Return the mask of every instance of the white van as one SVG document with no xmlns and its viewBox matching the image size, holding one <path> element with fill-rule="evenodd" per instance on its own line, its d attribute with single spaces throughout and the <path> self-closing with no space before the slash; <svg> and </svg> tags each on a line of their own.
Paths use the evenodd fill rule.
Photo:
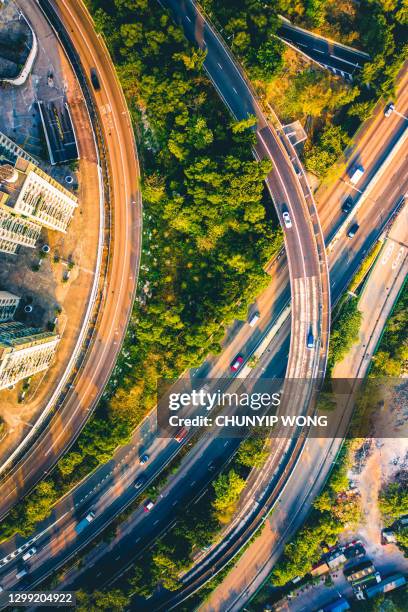
<svg viewBox="0 0 408 612">
<path fill-rule="evenodd" d="M 250 327 L 254 327 L 259 320 L 260 319 L 260 315 L 259 312 L 255 312 L 250 318 L 248 322 L 248 323 Z"/>
<path fill-rule="evenodd" d="M 22 559 L 25 561 L 26 561 L 32 557 L 37 551 L 38 550 L 34 547 L 32 547 L 23 555 Z"/>
</svg>

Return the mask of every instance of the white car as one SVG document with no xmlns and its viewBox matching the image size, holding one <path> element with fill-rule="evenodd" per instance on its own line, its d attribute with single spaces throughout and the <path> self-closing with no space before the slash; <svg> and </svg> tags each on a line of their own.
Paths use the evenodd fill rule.
<svg viewBox="0 0 408 612">
<path fill-rule="evenodd" d="M 282 213 L 282 215 L 284 222 L 285 227 L 289 229 L 292 227 L 292 224 L 289 213 L 286 209 Z"/>
<path fill-rule="evenodd" d="M 393 112 L 395 110 L 395 106 L 393 103 L 389 103 L 385 108 L 384 111 L 384 115 L 385 117 L 389 117 Z"/>
<path fill-rule="evenodd" d="M 260 319 L 260 315 L 259 312 L 255 312 L 250 318 L 248 322 L 248 323 L 250 327 L 254 327 L 259 320 Z"/>
</svg>

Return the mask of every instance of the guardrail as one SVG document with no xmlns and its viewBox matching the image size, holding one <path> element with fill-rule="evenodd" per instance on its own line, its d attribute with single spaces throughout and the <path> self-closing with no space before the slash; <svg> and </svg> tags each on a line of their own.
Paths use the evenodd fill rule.
<svg viewBox="0 0 408 612">
<path fill-rule="evenodd" d="M 104 143 L 103 134 L 92 98 L 78 59 L 68 40 L 63 40 L 64 36 L 68 37 L 67 33 L 54 27 L 52 19 L 54 9 L 48 0 L 36 0 L 66 52 L 72 68 L 76 75 L 82 90 L 93 130 L 93 135 L 98 162 L 98 172 L 100 191 L 100 221 L 97 262 L 95 269 L 95 278 L 87 308 L 82 329 L 77 342 L 66 369 L 42 414 L 22 442 L 1 467 L 0 472 L 4 472 L 4 477 L 9 476 L 12 469 L 11 464 L 19 460 L 28 443 L 33 443 L 33 438 L 39 436 L 46 428 L 56 410 L 61 408 L 69 395 L 84 366 L 85 359 L 92 345 L 102 309 L 102 303 L 108 275 L 108 267 L 110 256 L 110 242 L 105 240 L 105 234 L 110 235 L 111 222 L 109 170 L 106 161 L 106 149 Z M 103 272 L 101 277 L 102 263 L 104 258 L 105 264 Z M 76 437 L 71 440 L 70 446 L 75 442 Z M 105 215 L 105 205 L 109 211 Z M 86 418 L 90 417 L 90 410 Z"/>
</svg>

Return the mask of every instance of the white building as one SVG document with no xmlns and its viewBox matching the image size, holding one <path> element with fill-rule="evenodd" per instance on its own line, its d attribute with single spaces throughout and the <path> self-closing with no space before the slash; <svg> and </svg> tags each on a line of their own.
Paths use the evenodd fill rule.
<svg viewBox="0 0 408 612">
<path fill-rule="evenodd" d="M 26 219 L 12 213 L 10 208 L 2 204 L 2 200 L 8 199 L 6 194 L 0 192 L 0 251 L 13 254 L 15 253 L 19 245 L 34 248 L 37 240 L 41 232 L 41 226 Z"/>
<path fill-rule="evenodd" d="M 0 322 L 3 322 L 12 320 L 20 301 L 19 297 L 7 291 L 0 291 Z"/>
<path fill-rule="evenodd" d="M 45 370 L 49 367 L 54 357 L 59 340 L 59 336 L 53 333 L 39 330 L 39 329 L 26 327 L 22 322 L 10 322 L 0 323 L 0 390 L 11 386 L 23 379 Z"/>
<path fill-rule="evenodd" d="M 21 186 L 13 207 L 14 211 L 30 218 L 41 225 L 58 231 L 65 232 L 78 204 L 77 198 L 56 181 L 32 163 L 22 158 L 17 158 L 15 168 L 19 175 Z"/>
</svg>

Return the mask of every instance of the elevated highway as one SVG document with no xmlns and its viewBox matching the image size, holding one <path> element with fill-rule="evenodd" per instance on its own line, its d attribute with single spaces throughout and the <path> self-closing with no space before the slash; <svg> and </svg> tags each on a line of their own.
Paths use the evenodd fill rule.
<svg viewBox="0 0 408 612">
<path fill-rule="evenodd" d="M 107 167 L 107 184 L 110 194 L 112 215 L 110 236 L 106 236 L 109 246 L 109 265 L 96 334 L 73 387 L 69 389 L 47 427 L 20 461 L 10 470 L 0 485 L 0 517 L 4 516 L 51 468 L 77 437 L 97 403 L 109 378 L 125 335 L 137 282 L 141 248 L 142 210 L 139 167 L 133 131 L 127 105 L 109 54 L 102 40 L 95 32 L 92 20 L 80 0 L 58 0 L 57 4 L 42 0 L 38 0 L 38 19 L 43 19 L 42 9 L 53 25 L 75 71 L 85 96 L 95 131 L 100 137 L 100 150 Z M 89 79 L 91 68 L 98 70 L 101 87 L 100 91 L 93 91 Z"/>
<path fill-rule="evenodd" d="M 31 584 L 36 584 L 60 562 L 62 557 L 79 549 L 85 542 L 81 539 L 73 540 L 67 537 L 67 529 L 71 530 L 79 513 L 85 513 L 87 508 L 100 501 L 103 514 L 97 522 L 108 522 L 117 514 L 119 505 L 137 495 L 131 484 L 141 470 L 136 463 L 139 451 L 140 437 L 133 447 L 120 450 L 114 464 L 103 465 L 98 472 L 82 484 L 64 500 L 55 515 L 61 522 L 50 530 L 43 540 L 44 551 L 41 559 L 33 561 Z M 380 186 L 359 212 L 358 221 L 362 229 L 353 241 L 344 238 L 338 243 L 332 256 L 333 268 L 331 275 L 331 284 L 336 287 L 336 293 L 340 292 L 370 245 L 377 235 L 395 203 L 395 198 L 403 187 L 399 178 L 405 173 L 404 166 L 405 159 L 401 158 L 388 177 L 389 182 L 385 188 Z M 148 521 L 144 524 L 153 528 L 153 532 L 159 532 L 162 527 L 156 522 L 160 515 L 167 524 L 172 514 L 170 500 L 166 499 L 155 507 L 152 515 L 147 518 L 143 513 L 135 517 L 135 534 L 129 529 L 123 543 L 124 551 L 135 556 L 143 550 L 143 539 L 140 534 L 146 535 L 151 540 L 150 528 L 142 527 L 139 521 L 142 517 Z M 400 120 L 396 118 L 389 120 L 377 115 L 373 129 L 376 135 L 380 130 L 389 141 L 377 143 L 376 138 L 358 141 L 356 146 L 366 147 L 363 151 L 370 150 L 371 158 L 367 165 L 374 169 L 385 145 L 389 147 L 390 137 L 393 138 L 400 127 Z M 338 223 L 342 193 L 347 193 L 348 184 L 341 180 L 336 187 L 336 194 L 328 200 L 324 200 L 326 216 L 326 236 L 329 229 Z M 266 356 L 265 363 L 259 365 L 266 377 L 276 375 L 276 364 L 284 362 L 287 350 L 283 341 L 281 350 Z M 284 294 L 286 290 L 286 266 L 279 266 L 280 293 Z M 183 482 L 187 490 L 195 479 L 196 467 L 191 482 L 184 475 Z M 228 357 L 222 356 L 218 367 L 222 369 L 228 365 Z M 15 584 L 12 574 L 12 566 L 4 569 L 10 577 L 10 584 Z M 87 582 L 97 575 L 94 567 L 86 577 Z M 379 202 L 382 206 L 380 218 L 375 215 Z M 14 544 L 11 542 L 2 547 L 2 553 Z M 248 330 L 245 330 L 239 341 L 248 336 Z M 155 466 L 148 467 L 149 479 Z M 129 541 L 135 542 L 137 546 L 129 547 Z M 203 464 L 203 458 L 198 456 L 199 464 Z M 206 453 L 206 457 L 211 464 L 210 456 Z M 69 526 L 63 525 L 66 520 Z"/>
<path fill-rule="evenodd" d="M 324 68 L 328 69 L 336 75 L 347 79 L 352 80 L 355 73 L 360 70 L 370 58 L 368 54 L 362 51 L 334 41 L 322 36 L 299 27 L 293 24 L 285 18 L 281 17 L 281 24 L 277 33 L 282 40 L 301 52 L 315 63 Z"/>
<path fill-rule="evenodd" d="M 274 166 L 267 178 L 266 183 L 285 234 L 285 243 L 291 286 L 291 341 L 286 376 L 311 380 L 311 385 L 324 375 L 328 349 L 330 322 L 330 296 L 329 279 L 323 235 L 312 194 L 296 171 L 293 163 L 294 153 L 282 132 L 278 132 L 267 120 L 256 95 L 242 70 L 233 57 L 230 51 L 194 1 L 161 0 L 162 6 L 169 9 L 177 22 L 182 26 L 187 38 L 206 52 L 204 67 L 215 88 L 234 117 L 241 120 L 253 114 L 258 120 L 255 128 L 256 140 L 253 153 L 257 159 L 269 159 Z M 291 227 L 286 227 L 281 214 L 285 211 L 289 212 Z M 312 348 L 307 348 L 307 336 L 311 330 L 315 341 Z M 305 395 L 304 402 L 306 411 L 310 397 Z"/>
<path fill-rule="evenodd" d="M 139 494 L 133 486 L 134 479 L 145 473 L 147 486 L 179 448 L 175 440 L 162 440 L 155 438 L 147 422 L 135 435 L 130 445 L 119 450 L 114 459 L 100 468 L 58 503 L 51 517 L 40 526 L 35 536 L 39 553 L 30 562 L 29 585 L 34 587 L 68 558 L 76 553 Z M 199 444 L 189 453 L 184 467 L 162 492 L 162 496 L 150 514 L 144 514 L 142 506 L 133 513 L 126 526 L 110 544 L 93 551 L 80 571 L 69 574 L 61 587 L 66 589 L 68 584 L 80 588 L 86 586 L 98 588 L 113 576 L 112 557 L 118 574 L 145 550 L 157 536 L 173 522 L 175 510 L 186 505 L 195 495 L 199 497 L 202 489 L 209 485 L 216 472 L 233 452 L 237 441 L 214 439 L 206 448 Z M 381 232 L 402 195 L 408 191 L 408 181 L 406 170 L 407 159 L 400 155 L 394 165 L 389 167 L 386 180 L 379 182 L 369 198 L 359 210 L 356 219 L 361 228 L 352 241 L 344 235 L 337 241 L 330 258 L 330 274 L 334 301 L 341 294 L 367 251 Z M 371 175 L 382 157 L 383 149 L 393 142 L 404 126 L 397 116 L 389 121 L 379 111 L 371 128 L 382 137 L 378 143 L 368 134 L 357 139 L 356 146 L 370 148 L 372 159 L 364 166 Z M 259 362 L 254 374 L 267 378 L 282 375 L 287 360 L 289 325 L 284 325 L 273 339 Z M 209 377 L 226 376 L 231 358 L 245 342 L 252 346 L 261 330 L 243 325 L 221 356 L 203 368 Z M 266 326 L 266 319 L 273 317 L 275 300 L 285 304 L 289 296 L 287 270 L 282 257 L 274 267 L 270 295 L 268 290 L 260 305 L 263 316 L 259 322 Z M 322 199 L 320 212 L 326 211 L 324 226 L 326 236 L 342 221 L 340 188 L 347 194 L 348 186 L 344 181 L 339 181 L 332 197 Z M 302 506 L 299 515 L 294 511 L 284 516 L 285 526 L 280 545 L 302 519 L 302 515 L 318 489 L 319 482 L 299 497 L 299 489 L 292 497 L 292 502 Z M 15 574 L 22 552 L 18 553 L 0 568 L 0 582 L 10 588 L 23 588 L 23 584 L 16 584 Z M 91 530 L 75 537 L 74 529 L 76 522 L 91 509 L 96 508 L 96 517 Z M 0 545 L 0 561 L 31 542 L 18 537 Z M 300 464 L 296 475 L 286 491 L 295 491 L 295 486 L 304 487 L 306 482 L 305 469 L 312 460 Z M 324 460 L 323 453 L 331 449 L 311 439 L 310 443 L 320 458 L 317 470 Z M 150 454 L 150 462 L 145 466 L 139 466 L 138 458 L 142 450 Z M 406 108 L 405 92 L 401 92 L 401 111 Z M 203 565 L 203 572 L 196 575 L 198 585 L 206 573 Z M 270 542 L 265 544 L 265 549 L 270 551 Z M 188 585 L 194 590 L 194 585 L 192 580 Z M 304 458 L 311 457 L 309 450 Z M 382 216 L 377 216 L 381 206 Z"/>
</svg>

